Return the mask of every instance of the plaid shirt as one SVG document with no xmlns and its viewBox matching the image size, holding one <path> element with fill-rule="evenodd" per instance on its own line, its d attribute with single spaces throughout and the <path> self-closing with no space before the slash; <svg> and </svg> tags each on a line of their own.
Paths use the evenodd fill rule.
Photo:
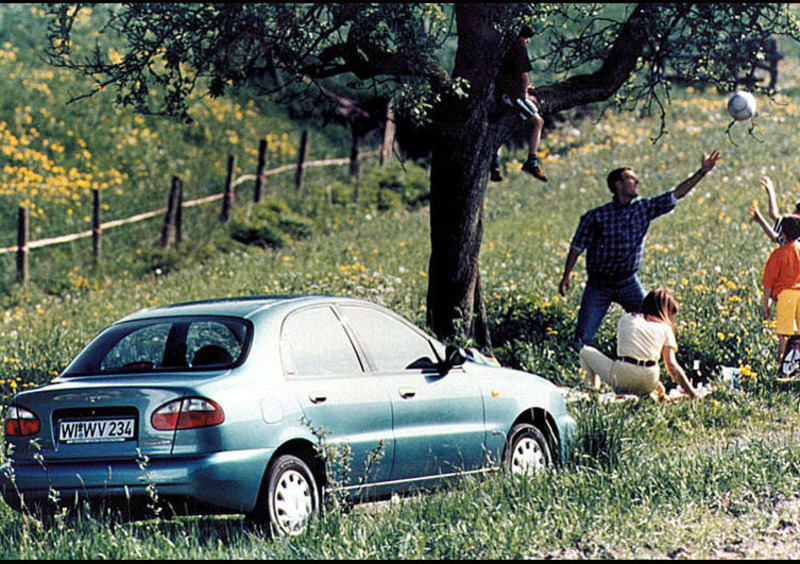
<svg viewBox="0 0 800 564">
<path fill-rule="evenodd" d="M 675 207 L 677 202 L 673 192 L 667 192 L 662 195 L 650 198 L 637 199 L 626 205 L 621 205 L 615 200 L 610 203 L 588 211 L 581 218 L 572 242 L 572 247 L 581 253 L 587 249 L 587 270 L 590 280 L 614 282 L 628 279 L 638 271 L 641 261 L 644 243 L 651 221 L 660 216 L 671 212 Z"/>
</svg>

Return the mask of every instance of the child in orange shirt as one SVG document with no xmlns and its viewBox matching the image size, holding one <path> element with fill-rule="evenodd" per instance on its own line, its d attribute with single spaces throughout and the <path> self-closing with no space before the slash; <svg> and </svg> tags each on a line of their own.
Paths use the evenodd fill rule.
<svg viewBox="0 0 800 564">
<path fill-rule="evenodd" d="M 779 363 L 783 358 L 788 340 L 793 335 L 798 334 L 800 327 L 800 241 L 800 216 L 788 215 L 783 218 L 782 229 L 786 244 L 773 251 L 766 264 L 762 278 L 763 294 L 763 316 L 765 321 L 770 320 L 770 302 L 777 302 L 776 315 L 776 332 L 779 337 Z"/>
</svg>

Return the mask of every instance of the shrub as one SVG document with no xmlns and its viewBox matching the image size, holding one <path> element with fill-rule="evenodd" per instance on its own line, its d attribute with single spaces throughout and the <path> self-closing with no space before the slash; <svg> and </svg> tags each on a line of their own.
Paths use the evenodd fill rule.
<svg viewBox="0 0 800 564">
<path fill-rule="evenodd" d="M 413 210 L 428 204 L 430 197 L 429 176 L 425 169 L 412 163 L 394 162 L 383 167 L 369 170 L 360 180 L 357 188 L 350 183 L 339 180 L 331 182 L 325 186 L 326 198 L 331 204 L 342 206 L 350 206 L 354 204 L 370 210 L 387 211 L 403 209 Z"/>
<path fill-rule="evenodd" d="M 386 202 L 393 202 L 397 204 L 403 204 L 409 208 L 414 209 L 427 204 L 430 199 L 430 185 L 427 171 L 421 167 L 411 163 L 404 164 L 398 163 L 394 163 L 375 172 L 375 178 L 378 190 L 377 198 L 379 206 L 386 206 Z"/>
<path fill-rule="evenodd" d="M 490 330 L 497 357 L 503 365 L 543 375 L 562 385 L 575 384 L 579 378 L 577 367 L 578 349 L 574 338 L 575 324 L 575 315 L 563 302 L 540 303 L 528 298 L 516 296 L 488 305 Z"/>
<path fill-rule="evenodd" d="M 311 220 L 292 213 L 288 206 L 283 202 L 272 200 L 255 206 L 251 206 L 235 211 L 229 225 L 229 232 L 232 239 L 247 245 L 257 246 L 263 248 L 280 248 L 286 243 L 287 238 L 298 239 L 310 237 L 313 232 L 313 224 Z"/>
<path fill-rule="evenodd" d="M 512 299 L 503 300 L 492 306 L 493 313 L 490 320 L 490 327 L 493 338 L 499 345 L 518 340 L 539 344 L 558 336 L 565 346 L 573 345 L 572 340 L 575 328 L 575 314 L 562 303 L 548 303 L 540 304 L 528 298 L 516 296 Z"/>
<path fill-rule="evenodd" d="M 144 274 L 167 274 L 179 270 L 182 259 L 181 252 L 172 249 L 150 248 L 145 247 L 137 250 L 138 261 L 137 264 L 137 270 L 141 270 Z"/>
</svg>

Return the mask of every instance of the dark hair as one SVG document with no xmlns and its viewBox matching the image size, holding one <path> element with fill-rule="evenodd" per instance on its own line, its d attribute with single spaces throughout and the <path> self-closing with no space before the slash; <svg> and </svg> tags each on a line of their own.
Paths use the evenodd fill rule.
<svg viewBox="0 0 800 564">
<path fill-rule="evenodd" d="M 800 238 L 800 216 L 794 215 L 786 215 L 781 221 L 781 229 L 784 240 L 788 242 L 792 242 Z"/>
<path fill-rule="evenodd" d="M 800 215 L 800 200 L 799 200 L 795 202 L 795 208 L 793 213 L 796 214 Z"/>
<path fill-rule="evenodd" d="M 654 318 L 674 326 L 674 321 L 675 317 L 679 311 L 679 306 L 677 302 L 670 292 L 662 288 L 659 288 L 648 293 L 644 300 L 642 307 L 641 312 L 646 317 Z"/>
<path fill-rule="evenodd" d="M 531 27 L 527 25 L 523 25 L 520 29 L 519 36 L 521 38 L 525 38 L 529 39 L 533 37 L 534 36 L 534 32 L 532 28 Z"/>
<path fill-rule="evenodd" d="M 623 180 L 623 173 L 631 170 L 630 167 L 624 167 L 613 170 L 608 176 L 607 181 L 608 187 L 611 192 L 616 195 L 616 182 L 619 182 Z"/>
</svg>

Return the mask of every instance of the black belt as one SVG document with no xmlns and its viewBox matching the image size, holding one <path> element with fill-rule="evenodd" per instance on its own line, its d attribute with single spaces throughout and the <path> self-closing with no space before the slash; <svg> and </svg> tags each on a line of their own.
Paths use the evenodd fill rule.
<svg viewBox="0 0 800 564">
<path fill-rule="evenodd" d="M 629 357 L 620 357 L 619 360 L 624 362 L 642 367 L 652 367 L 657 364 L 657 360 L 641 360 Z"/>
</svg>

